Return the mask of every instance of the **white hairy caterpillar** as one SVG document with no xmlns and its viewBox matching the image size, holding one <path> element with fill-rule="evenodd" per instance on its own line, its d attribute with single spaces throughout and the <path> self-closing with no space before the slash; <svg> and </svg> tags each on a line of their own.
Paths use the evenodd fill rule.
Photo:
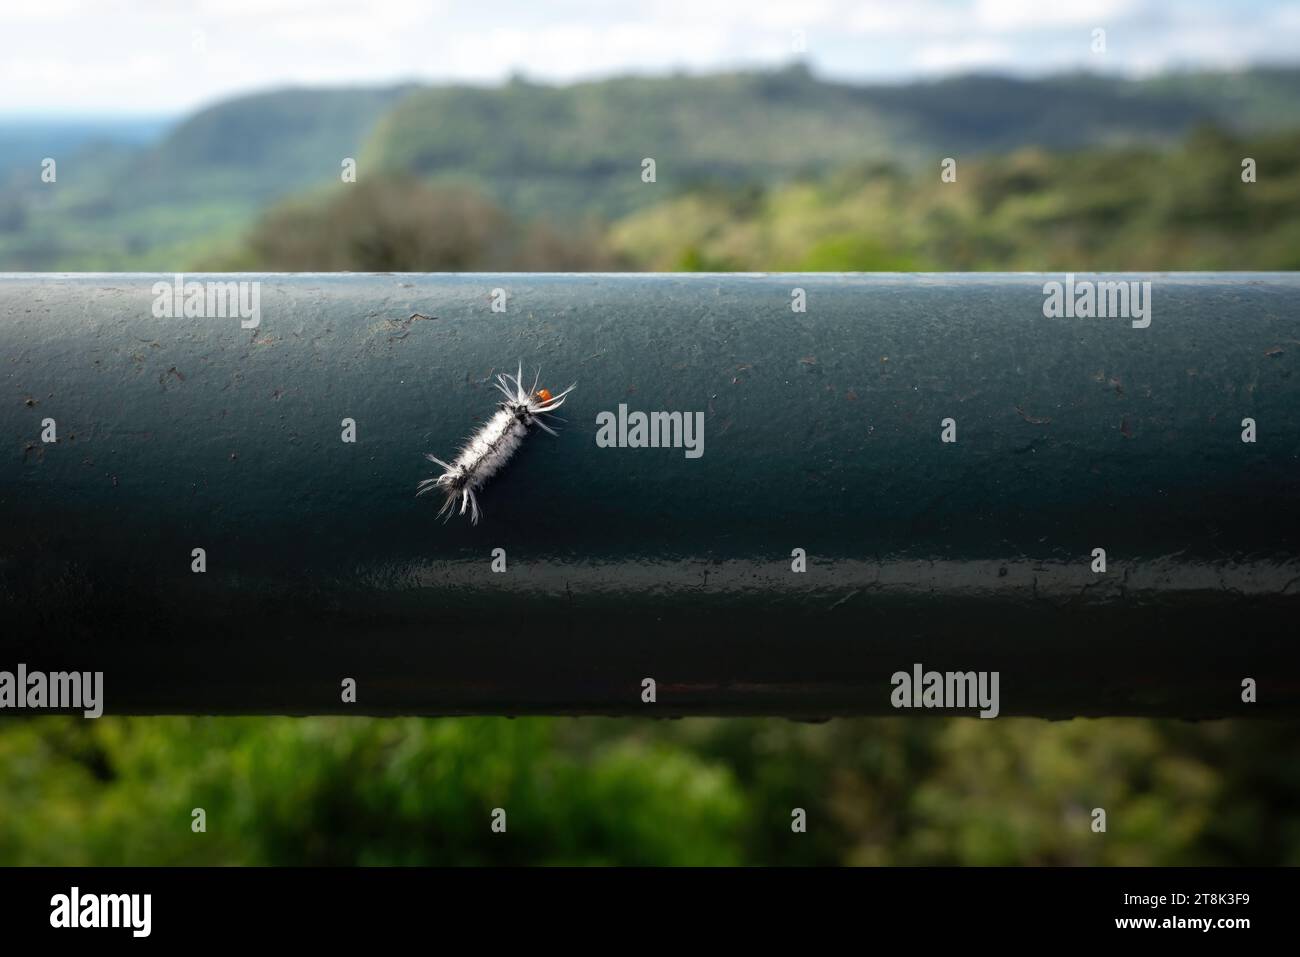
<svg viewBox="0 0 1300 957">
<path fill-rule="evenodd" d="M 540 418 L 561 406 L 566 396 L 576 387 L 576 382 L 557 395 L 553 395 L 546 389 L 537 389 L 540 369 L 531 390 L 522 389 L 522 363 L 516 375 L 499 374 L 495 385 L 506 397 L 492 417 L 469 438 L 453 462 L 449 464 L 426 452 L 426 458 L 445 469 L 442 475 L 420 481 L 417 486 L 417 496 L 436 489 L 444 491 L 446 500 L 437 514 L 450 516 L 451 510 L 459 498 L 459 515 L 469 511 L 472 524 L 476 524 L 481 514 L 476 495 L 492 476 L 504 467 L 521 444 L 530 426 L 535 425 L 552 435 L 557 433 Z"/>
</svg>

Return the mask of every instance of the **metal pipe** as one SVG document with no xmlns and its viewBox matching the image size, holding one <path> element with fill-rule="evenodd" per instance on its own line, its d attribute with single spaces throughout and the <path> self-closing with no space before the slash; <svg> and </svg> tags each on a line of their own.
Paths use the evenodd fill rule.
<svg viewBox="0 0 1300 957">
<path fill-rule="evenodd" d="M 223 275 L 0 275 L 3 463 L 0 467 L 0 668 L 103 670 L 106 713 L 769 714 L 805 717 L 896 712 L 894 675 L 914 669 L 998 672 L 1002 715 L 1157 714 L 1187 716 L 1300 714 L 1299 621 L 1300 276 L 1241 273 L 1071 277 L 1068 295 L 1092 281 L 1151 282 L 1148 319 L 1049 317 L 1052 275 Z M 492 376 L 521 364 L 553 391 L 576 381 L 558 438 L 533 431 L 508 467 L 484 489 L 482 523 L 436 519 L 437 502 L 414 496 L 417 484 L 496 408 Z M 607 446 L 634 412 L 682 412 L 681 426 L 703 420 L 702 446 L 656 447 Z M 1257 702 L 1242 702 L 1244 680 L 1257 682 Z"/>
</svg>

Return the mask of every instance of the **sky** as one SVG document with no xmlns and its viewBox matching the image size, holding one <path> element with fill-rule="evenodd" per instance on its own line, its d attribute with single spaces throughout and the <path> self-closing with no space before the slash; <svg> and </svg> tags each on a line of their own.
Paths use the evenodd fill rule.
<svg viewBox="0 0 1300 957">
<path fill-rule="evenodd" d="M 241 93 L 287 86 L 379 85 L 402 81 L 495 83 L 514 75 L 554 84 L 627 73 L 654 74 L 774 67 L 802 58 L 821 77 L 864 82 L 891 82 L 977 70 L 1029 75 L 1079 69 L 1143 76 L 1171 69 L 1233 69 L 1256 63 L 1300 63 L 1300 0 L 742 0 L 477 0 L 0 0 L 0 116 L 174 115 Z M 1105 29 L 1105 53 L 1093 52 L 1093 30 Z"/>
</svg>

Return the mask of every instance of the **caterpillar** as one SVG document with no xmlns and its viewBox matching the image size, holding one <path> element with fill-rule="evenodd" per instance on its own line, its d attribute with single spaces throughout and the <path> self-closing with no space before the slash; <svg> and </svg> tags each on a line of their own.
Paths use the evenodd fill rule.
<svg viewBox="0 0 1300 957">
<path fill-rule="evenodd" d="M 436 490 L 444 491 L 445 500 L 437 515 L 449 518 L 452 510 L 459 499 L 459 515 L 469 512 L 471 524 L 477 524 L 481 514 L 476 495 L 492 477 L 505 466 L 521 444 L 530 426 L 535 425 L 552 435 L 558 434 L 541 418 L 563 405 L 566 396 L 576 388 L 576 382 L 557 395 L 544 388 L 537 389 L 540 368 L 531 389 L 522 389 L 522 363 L 515 376 L 500 373 L 494 386 L 506 396 L 498 409 L 466 442 L 453 462 L 448 463 L 427 452 L 425 457 L 445 470 L 439 476 L 422 480 L 417 485 L 417 496 Z"/>
</svg>

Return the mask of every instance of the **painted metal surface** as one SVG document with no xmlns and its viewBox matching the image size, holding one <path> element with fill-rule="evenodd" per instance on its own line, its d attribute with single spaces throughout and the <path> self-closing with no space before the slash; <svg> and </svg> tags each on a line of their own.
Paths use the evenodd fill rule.
<svg viewBox="0 0 1300 957">
<path fill-rule="evenodd" d="M 104 671 L 108 712 L 770 714 L 804 717 L 890 712 L 891 674 L 912 668 L 999 671 L 1002 715 L 1300 713 L 1300 388 L 1300 276 L 1244 273 L 1109 276 L 1152 283 L 1152 321 L 1044 318 L 1042 275 L 189 275 L 188 281 L 259 281 L 261 324 L 246 330 L 236 318 L 156 318 L 154 275 L 0 275 L 0 666 Z M 483 522 L 436 521 L 437 502 L 414 497 L 417 483 L 495 408 L 491 377 L 520 363 L 552 390 L 576 380 L 559 437 L 535 434 L 482 495 Z M 597 416 L 620 409 L 703 414 L 703 450 L 600 447 Z M 1242 678 L 1258 680 L 1259 703 L 1241 703 Z M 358 681 L 357 703 L 341 701 L 342 679 Z M 1092 549 L 1106 549 L 1107 572 L 1092 572 Z M 792 572 L 793 549 L 807 550 L 807 572 Z M 792 312 L 792 289 L 806 290 L 807 312 Z M 192 572 L 192 549 L 206 550 L 206 573 Z M 656 679 L 657 702 L 642 701 L 643 678 Z M 955 419 L 956 443 L 941 442 L 943 419 Z M 55 419 L 58 442 L 41 441 L 44 419 Z M 1257 442 L 1241 441 L 1245 417 L 1257 422 Z M 341 442 L 344 418 L 356 421 L 356 443 Z M 492 571 L 493 549 L 505 549 L 506 572 Z M 506 291 L 505 312 L 493 312 L 493 289 Z"/>
</svg>

